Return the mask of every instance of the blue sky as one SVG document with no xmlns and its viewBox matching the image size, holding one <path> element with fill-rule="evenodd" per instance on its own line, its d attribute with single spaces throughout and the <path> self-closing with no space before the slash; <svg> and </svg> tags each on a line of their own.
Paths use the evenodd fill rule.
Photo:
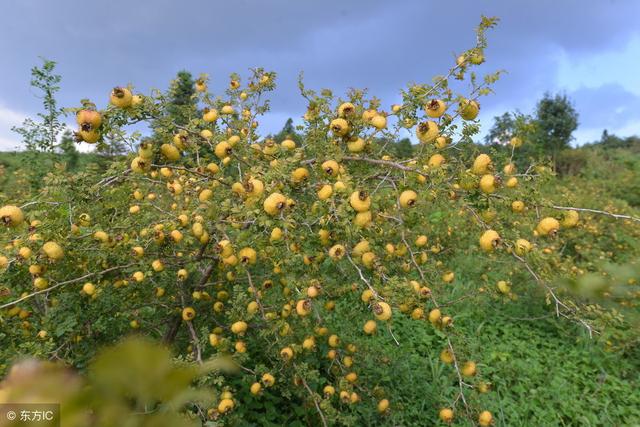
<svg viewBox="0 0 640 427">
<path fill-rule="evenodd" d="M 448 69 L 454 53 L 474 45 L 473 29 L 482 14 L 501 17 L 501 24 L 489 34 L 486 71 L 501 69 L 508 71 L 494 87 L 495 95 L 485 98 L 480 118 L 486 131 L 495 115 L 515 109 L 529 113 L 545 91 L 566 93 L 574 102 L 580 115 L 576 144 L 598 139 L 603 129 L 625 136 L 640 132 L 640 0 L 493 0 L 409 1 L 343 0 L 339 1 L 245 0 L 226 1 L 112 0 L 97 2 L 61 0 L 4 0 L 0 6 L 0 150 L 12 149 L 21 143 L 9 128 L 39 111 L 40 101 L 29 87 L 29 70 L 42 56 L 57 61 L 63 80 L 59 99 L 62 106 L 74 106 L 86 96 L 104 107 L 111 87 L 131 83 L 143 94 L 153 88 L 165 88 L 178 71 L 185 68 L 195 74 L 210 73 L 214 90 L 226 86 L 229 73 L 259 66 L 278 72 L 278 87 L 272 97 L 272 111 L 263 122 L 263 132 L 277 131 L 288 117 L 298 118 L 306 107 L 295 86 L 298 73 L 304 70 L 306 84 L 313 88 L 329 87 L 340 93 L 351 87 L 366 87 L 387 105 L 397 102 L 399 90 L 411 81 L 423 82 Z"/>
</svg>

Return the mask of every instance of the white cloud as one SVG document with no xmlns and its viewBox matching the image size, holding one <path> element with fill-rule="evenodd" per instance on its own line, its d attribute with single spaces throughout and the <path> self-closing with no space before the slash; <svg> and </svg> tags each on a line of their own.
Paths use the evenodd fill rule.
<svg viewBox="0 0 640 427">
<path fill-rule="evenodd" d="M 0 103 L 0 151 L 13 151 L 20 147 L 21 143 L 18 135 L 10 129 L 14 126 L 20 125 L 26 117 L 23 113 L 9 108 Z"/>
</svg>

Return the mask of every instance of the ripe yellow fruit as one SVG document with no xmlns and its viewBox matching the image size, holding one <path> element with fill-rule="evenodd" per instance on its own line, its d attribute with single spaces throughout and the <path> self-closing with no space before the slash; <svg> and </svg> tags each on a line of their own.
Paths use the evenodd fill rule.
<svg viewBox="0 0 640 427">
<path fill-rule="evenodd" d="M 332 196 L 333 192 L 333 186 L 329 185 L 330 184 L 326 184 L 324 185 L 323 185 L 318 189 L 317 194 L 319 200 L 326 200 Z"/>
<path fill-rule="evenodd" d="M 454 357 L 450 350 L 448 349 L 444 349 L 440 354 L 440 359 L 443 363 L 448 364 L 450 364 L 454 362 Z"/>
<path fill-rule="evenodd" d="M 82 288 L 82 292 L 89 296 L 90 296 L 94 295 L 95 291 L 95 287 L 92 283 L 88 282 L 84 284 Z"/>
<path fill-rule="evenodd" d="M 131 164 L 131 168 L 134 172 L 139 173 L 143 173 L 147 171 L 151 166 L 151 162 L 148 160 L 141 157 L 136 157 L 132 160 Z"/>
<path fill-rule="evenodd" d="M 370 123 L 372 126 L 379 130 L 385 129 L 387 126 L 387 119 L 384 115 L 378 114 L 377 114 L 371 118 Z"/>
<path fill-rule="evenodd" d="M 162 144 L 160 148 L 160 150 L 162 154 L 167 160 L 172 161 L 176 161 L 180 159 L 180 151 L 174 145 L 170 144 Z"/>
<path fill-rule="evenodd" d="M 517 137 L 512 137 L 509 142 L 510 145 L 515 148 L 522 146 L 523 142 L 521 138 Z"/>
<path fill-rule="evenodd" d="M 328 385 L 323 388 L 323 393 L 326 397 L 330 397 L 334 395 L 335 393 L 335 389 L 333 386 L 329 385 Z"/>
<path fill-rule="evenodd" d="M 482 427 L 486 427 L 490 426 L 493 422 L 493 417 L 491 413 L 491 412 L 485 410 L 480 413 L 478 419 L 478 424 Z"/>
<path fill-rule="evenodd" d="M 294 170 L 291 175 L 291 179 L 293 183 L 299 183 L 308 179 L 309 175 L 309 170 L 303 167 L 301 167 Z"/>
<path fill-rule="evenodd" d="M 431 142 L 435 140 L 439 134 L 439 128 L 437 124 L 433 121 L 424 121 L 417 126 L 416 131 L 416 135 L 421 143 L 427 143 Z"/>
<path fill-rule="evenodd" d="M 281 142 L 281 146 L 285 149 L 290 150 L 292 150 L 296 148 L 296 142 L 290 139 L 286 139 Z"/>
<path fill-rule="evenodd" d="M 132 102 L 132 94 L 130 90 L 126 88 L 120 87 L 115 87 L 112 91 L 110 97 L 110 102 L 115 106 L 121 108 L 125 108 L 131 106 Z"/>
<path fill-rule="evenodd" d="M 252 248 L 248 247 L 241 249 L 238 254 L 241 263 L 246 264 L 251 264 L 251 265 L 255 264 L 257 259 L 257 255 L 256 251 Z"/>
<path fill-rule="evenodd" d="M 578 224 L 579 220 L 579 214 L 577 211 L 573 210 L 569 210 L 565 212 L 563 219 L 561 223 L 562 227 L 569 228 L 575 227 Z"/>
<path fill-rule="evenodd" d="M 303 317 L 309 315 L 311 312 L 311 302 L 308 298 L 303 300 L 299 300 L 296 304 L 296 312 L 299 316 Z"/>
<path fill-rule="evenodd" d="M 322 170 L 328 175 L 334 177 L 338 175 L 340 167 L 339 166 L 338 162 L 334 160 L 328 160 L 324 162 L 323 162 L 321 166 Z"/>
<path fill-rule="evenodd" d="M 132 277 L 134 280 L 134 281 L 138 282 L 138 283 L 143 281 L 145 277 L 145 275 L 143 272 L 139 271 L 133 273 Z"/>
<path fill-rule="evenodd" d="M 44 253 L 50 260 L 55 261 L 62 259 L 64 256 L 64 252 L 62 248 L 58 243 L 52 241 L 48 241 L 42 246 L 42 250 Z"/>
<path fill-rule="evenodd" d="M 434 118 L 438 118 L 442 116 L 446 110 L 446 104 L 443 100 L 435 99 L 430 101 L 426 104 L 424 108 L 426 113 L 428 117 Z"/>
<path fill-rule="evenodd" d="M 504 166 L 503 171 L 506 175 L 512 175 L 516 173 L 516 167 L 513 163 L 509 163 Z"/>
<path fill-rule="evenodd" d="M 220 113 L 220 114 L 225 115 L 231 115 L 235 113 L 235 110 L 233 106 L 229 105 L 225 105 L 221 108 Z"/>
<path fill-rule="evenodd" d="M 392 312 L 391 308 L 388 303 L 381 301 L 372 304 L 372 309 L 376 319 L 383 321 L 389 320 L 392 316 Z"/>
<path fill-rule="evenodd" d="M 493 171 L 493 166 L 492 159 L 486 154 L 479 154 L 474 161 L 471 170 L 473 174 L 480 175 L 484 175 L 492 171 Z"/>
<path fill-rule="evenodd" d="M 439 411 L 439 417 L 442 421 L 446 423 L 450 423 L 453 421 L 454 417 L 454 413 L 452 409 L 448 408 L 444 408 Z"/>
<path fill-rule="evenodd" d="M 11 205 L 7 205 L 0 208 L 0 224 L 1 224 L 7 227 L 16 227 L 24 222 L 24 215 L 22 211 L 19 207 Z"/>
<path fill-rule="evenodd" d="M 290 347 L 285 347 L 280 351 L 280 355 L 283 360 L 288 361 L 292 359 L 294 355 L 294 352 L 292 348 Z"/>
<path fill-rule="evenodd" d="M 31 257 L 32 253 L 31 249 L 30 248 L 25 246 L 26 247 L 21 247 L 18 252 L 18 255 L 20 259 L 26 260 Z"/>
<path fill-rule="evenodd" d="M 164 265 L 161 260 L 157 259 L 153 261 L 151 265 L 153 270 L 157 272 L 160 272 L 164 270 Z"/>
<path fill-rule="evenodd" d="M 256 395 L 260 394 L 260 393 L 262 389 L 262 385 L 258 382 L 255 382 L 251 385 L 250 390 L 251 394 Z"/>
<path fill-rule="evenodd" d="M 183 281 L 187 279 L 189 274 L 187 269 L 179 269 L 177 273 L 177 278 L 181 281 Z"/>
<path fill-rule="evenodd" d="M 517 200 L 518 201 L 513 201 L 511 205 L 512 211 L 515 213 L 520 213 L 524 212 L 525 208 L 525 206 L 524 202 Z"/>
<path fill-rule="evenodd" d="M 355 105 L 350 102 L 346 102 L 341 104 L 338 108 L 338 116 L 342 118 L 346 117 L 351 116 L 355 113 Z"/>
<path fill-rule="evenodd" d="M 430 168 L 437 168 L 441 166 L 445 163 L 445 157 L 438 153 L 436 153 L 429 158 L 428 163 L 427 163 Z"/>
<path fill-rule="evenodd" d="M 505 184 L 507 188 L 515 188 L 518 184 L 518 179 L 515 177 L 510 177 L 506 182 Z"/>
<path fill-rule="evenodd" d="M 235 404 L 233 400 L 229 398 L 223 398 L 219 403 L 217 409 L 220 414 L 225 414 L 229 412 L 234 408 Z"/>
<path fill-rule="evenodd" d="M 218 116 L 218 110 L 216 109 L 210 109 L 206 108 L 204 109 L 203 120 L 206 122 L 214 122 L 217 120 Z"/>
<path fill-rule="evenodd" d="M 182 311 L 182 319 L 185 321 L 191 321 L 196 315 L 196 310 L 191 307 L 184 307 Z"/>
<path fill-rule="evenodd" d="M 426 235 L 421 235 L 417 237 L 415 241 L 415 245 L 418 247 L 422 247 L 424 246 L 428 243 L 428 239 Z"/>
<path fill-rule="evenodd" d="M 459 103 L 459 107 L 458 111 L 460 115 L 463 119 L 468 121 L 473 120 L 479 115 L 480 106 L 477 101 L 473 100 L 464 100 Z"/>
<path fill-rule="evenodd" d="M 349 201 L 351 206 L 355 211 L 360 213 L 369 211 L 371 204 L 371 199 L 369 195 L 364 191 L 354 191 L 350 197 Z"/>
<path fill-rule="evenodd" d="M 263 203 L 263 207 L 266 213 L 273 216 L 279 214 L 287 205 L 287 198 L 279 193 L 273 193 L 265 199 Z"/>
<path fill-rule="evenodd" d="M 359 137 L 353 136 L 355 137 L 351 138 L 347 144 L 347 149 L 352 153 L 356 153 L 361 152 L 365 149 L 366 145 L 366 144 L 365 140 Z"/>
<path fill-rule="evenodd" d="M 364 333 L 368 335 L 371 335 L 375 333 L 377 329 L 377 323 L 373 320 L 369 320 L 364 324 L 363 329 Z"/>
<path fill-rule="evenodd" d="M 500 242 L 500 237 L 498 233 L 494 230 L 486 230 L 482 235 L 479 240 L 480 247 L 487 252 L 492 252 L 497 246 Z"/>
<path fill-rule="evenodd" d="M 345 119 L 341 118 L 337 118 L 337 119 L 332 120 L 330 124 L 330 128 L 333 133 L 338 136 L 344 136 L 349 132 L 350 128 L 349 124 L 348 123 Z"/>
<path fill-rule="evenodd" d="M 49 286 L 48 285 L 49 281 L 42 277 L 36 277 L 34 280 L 34 287 L 40 290 L 45 289 Z"/>
<path fill-rule="evenodd" d="M 480 184 L 479 185 L 481 190 L 485 193 L 490 194 L 494 192 L 495 192 L 497 184 L 498 184 L 498 180 L 495 176 L 490 174 L 487 174 L 482 176 L 480 180 Z"/>
<path fill-rule="evenodd" d="M 468 361 L 462 366 L 461 371 L 462 375 L 469 377 L 475 376 L 477 372 L 477 370 L 476 363 L 472 361 Z"/>
<path fill-rule="evenodd" d="M 263 384 L 267 387 L 270 387 L 274 385 L 275 383 L 275 379 L 273 375 L 269 373 L 264 373 L 261 379 L 261 380 Z"/>
<path fill-rule="evenodd" d="M 532 244 L 528 241 L 525 239 L 517 239 L 515 243 L 515 251 L 517 255 L 522 256 L 527 254 L 532 248 Z"/>
<path fill-rule="evenodd" d="M 248 327 L 247 323 L 243 321 L 237 321 L 231 325 L 231 330 L 233 333 L 241 336 L 244 335 Z"/>
<path fill-rule="evenodd" d="M 509 294 L 511 289 L 511 284 L 503 280 L 499 281 L 498 280 L 497 286 L 498 290 L 502 293 L 505 294 Z"/>
<path fill-rule="evenodd" d="M 223 159 L 227 158 L 231 155 L 232 151 L 232 148 L 230 144 L 226 141 L 221 141 L 215 146 L 214 153 L 219 159 Z"/>
<path fill-rule="evenodd" d="M 437 309 L 432 309 L 429 313 L 428 318 L 429 322 L 435 325 L 441 321 L 442 315 L 440 309 L 435 308 Z"/>
<path fill-rule="evenodd" d="M 401 194 L 399 198 L 399 202 L 401 206 L 401 207 L 405 208 L 409 207 L 413 207 L 417 201 L 417 197 L 418 197 L 416 192 L 411 190 L 406 190 L 401 193 Z"/>
<path fill-rule="evenodd" d="M 354 372 L 349 372 L 346 376 L 345 374 L 345 378 L 349 383 L 353 383 L 356 382 L 358 377 L 356 373 Z"/>
<path fill-rule="evenodd" d="M 545 236 L 555 237 L 557 234 L 560 227 L 560 224 L 558 220 L 552 217 L 546 217 L 541 220 L 536 227 L 536 231 L 538 235 Z"/>
</svg>

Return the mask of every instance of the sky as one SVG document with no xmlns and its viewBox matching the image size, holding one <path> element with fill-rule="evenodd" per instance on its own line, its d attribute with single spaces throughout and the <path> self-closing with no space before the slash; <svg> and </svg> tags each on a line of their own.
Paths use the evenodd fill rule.
<svg viewBox="0 0 640 427">
<path fill-rule="evenodd" d="M 62 0 L 2 0 L 0 8 L 0 150 L 21 149 L 21 140 L 10 128 L 41 110 L 41 100 L 29 85 L 31 68 L 44 57 L 58 62 L 57 70 L 63 77 L 58 99 L 61 106 L 78 106 L 81 99 L 88 98 L 105 108 L 111 87 L 132 83 L 136 90 L 146 94 L 153 88 L 165 89 L 177 72 L 185 68 L 196 76 L 203 72 L 211 74 L 211 89 L 221 91 L 228 83 L 228 75 L 235 70 L 246 77 L 248 68 L 260 66 L 277 73 L 278 87 L 271 97 L 272 110 L 262 122 L 263 133 L 277 132 L 289 116 L 297 120 L 305 112 L 305 103 L 297 89 L 297 77 L 302 70 L 308 88 L 332 88 L 337 95 L 353 87 L 366 88 L 387 106 L 399 101 L 399 91 L 409 82 L 429 82 L 432 76 L 447 72 L 455 54 L 475 45 L 474 29 L 482 14 L 501 18 L 498 27 L 491 31 L 483 71 L 507 71 L 494 87 L 495 94 L 483 99 L 480 120 L 485 133 L 494 117 L 508 111 L 532 112 L 538 99 L 546 92 L 567 94 L 572 100 L 579 114 L 579 126 L 574 135 L 576 145 L 597 140 L 604 129 L 623 137 L 640 133 L 640 0 L 405 0 L 388 1 L 368 0 L 238 0 L 230 1 L 112 0 L 97 2 Z"/>
</svg>

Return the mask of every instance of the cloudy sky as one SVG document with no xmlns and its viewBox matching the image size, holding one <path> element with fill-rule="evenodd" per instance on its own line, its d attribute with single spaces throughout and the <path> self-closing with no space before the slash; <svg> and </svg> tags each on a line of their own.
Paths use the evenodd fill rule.
<svg viewBox="0 0 640 427">
<path fill-rule="evenodd" d="M 272 98 L 273 110 L 264 122 L 265 131 L 277 131 L 288 117 L 300 117 L 305 107 L 296 89 L 296 78 L 303 69 L 307 85 L 312 88 L 330 87 L 339 92 L 351 87 L 365 87 L 385 101 L 385 106 L 398 101 L 399 90 L 408 82 L 424 82 L 448 69 L 454 54 L 474 45 L 474 28 L 481 14 L 501 17 L 501 25 L 490 33 L 486 69 L 509 71 L 494 88 L 496 94 L 484 100 L 480 118 L 486 130 L 494 116 L 515 109 L 529 113 L 544 91 L 565 93 L 572 98 L 580 115 L 576 144 L 598 139 L 603 129 L 624 136 L 640 133 L 640 0 L 460 0 L 442 1 L 422 0 L 398 1 L 356 0 L 238 0 L 230 1 L 112 0 L 97 2 L 62 0 L 2 0 L 0 10 L 0 151 L 20 146 L 20 140 L 9 128 L 39 111 L 40 101 L 29 86 L 29 69 L 44 57 L 57 61 L 63 80 L 59 99 L 62 106 L 77 106 L 80 99 L 88 97 L 104 108 L 111 87 L 131 83 L 143 93 L 152 88 L 164 88 L 177 71 L 185 68 L 195 74 L 209 72 L 214 90 L 227 85 L 229 73 L 259 66 L 278 72 L 278 87 Z"/>
</svg>

